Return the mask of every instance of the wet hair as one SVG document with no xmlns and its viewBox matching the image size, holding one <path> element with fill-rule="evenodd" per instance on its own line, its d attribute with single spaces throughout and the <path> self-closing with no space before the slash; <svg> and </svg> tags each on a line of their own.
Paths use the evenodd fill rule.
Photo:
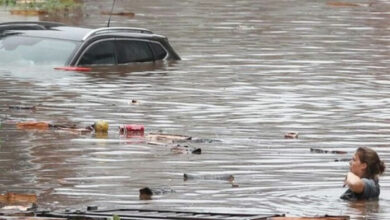
<svg viewBox="0 0 390 220">
<path fill-rule="evenodd" d="M 376 179 L 378 175 L 380 175 L 384 173 L 385 169 L 385 165 L 383 161 L 381 161 L 376 151 L 373 150 L 367 147 L 359 147 L 356 152 L 359 157 L 360 161 L 367 164 L 367 167 L 363 176 L 363 177 L 372 179 Z"/>
</svg>

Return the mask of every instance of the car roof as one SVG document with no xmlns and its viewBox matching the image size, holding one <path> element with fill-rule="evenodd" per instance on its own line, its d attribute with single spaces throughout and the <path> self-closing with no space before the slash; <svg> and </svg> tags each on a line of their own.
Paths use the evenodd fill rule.
<svg viewBox="0 0 390 220">
<path fill-rule="evenodd" d="M 146 29 L 129 27 L 114 27 L 98 28 L 96 29 L 80 27 L 67 26 L 63 24 L 59 23 L 51 22 L 10 22 L 6 23 L 0 23 L 0 33 L 12 33 L 35 37 L 41 37 L 57 39 L 65 40 L 80 41 L 84 41 L 97 36 L 120 36 L 124 37 L 145 38 L 149 39 L 162 38 L 166 38 L 163 36 L 154 34 L 150 31 Z"/>
</svg>

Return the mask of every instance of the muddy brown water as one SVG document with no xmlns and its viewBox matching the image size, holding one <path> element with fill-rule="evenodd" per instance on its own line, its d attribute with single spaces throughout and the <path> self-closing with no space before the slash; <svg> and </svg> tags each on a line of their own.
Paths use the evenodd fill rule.
<svg viewBox="0 0 390 220">
<path fill-rule="evenodd" d="M 377 150 L 384 161 L 390 164 L 390 75 L 390 1 L 354 1 L 355 5 L 329 4 L 325 1 L 293 0 L 258 1 L 240 0 L 193 0 L 183 1 L 119 0 L 116 11 L 133 11 L 136 17 L 112 16 L 112 25 L 144 27 L 167 36 L 183 60 L 175 63 L 162 63 L 138 65 L 124 69 L 104 69 L 90 73 L 61 72 L 46 68 L 0 67 L 0 115 L 2 122 L 0 133 L 0 191 L 37 193 L 40 207 L 53 208 L 81 208 L 91 204 L 106 207 L 120 207 L 217 212 L 305 215 L 349 215 L 357 219 L 390 219 L 390 177 L 386 174 L 380 178 L 381 194 L 379 201 L 354 203 L 342 201 L 338 197 L 346 190 L 342 186 L 349 163 L 341 160 L 350 158 L 357 147 L 368 146 Z M 137 140 L 120 137 L 117 127 L 123 124 L 144 124 L 147 132 L 164 132 L 218 140 L 219 142 L 190 144 L 202 148 L 202 155 L 178 154 L 171 152 L 167 146 L 149 145 Z M 87 1 L 80 14 L 76 13 L 66 17 L 33 17 L 11 16 L 4 7 L 0 12 L 0 21 L 23 20 L 55 20 L 82 26 L 100 27 L 105 25 L 108 16 L 99 14 L 111 7 L 111 1 Z M 99 119 L 104 119 L 110 123 L 109 135 L 80 135 L 56 131 L 22 130 L 16 128 L 14 121 L 38 120 L 59 123 L 74 123 L 80 126 L 88 125 Z M 170 188 L 176 192 L 156 196 L 151 200 L 138 200 L 138 190 L 146 186 Z M 183 173 L 202 175 L 233 174 L 238 188 L 226 181 L 211 179 L 183 181 Z M 310 148 L 347 151 L 347 154 L 322 154 L 310 152 Z M 8 109 L 9 105 L 38 106 L 36 111 Z M 299 139 L 284 139 L 284 134 L 291 131 L 299 133 Z M 138 104 L 131 104 L 132 99 L 138 100 Z"/>
</svg>

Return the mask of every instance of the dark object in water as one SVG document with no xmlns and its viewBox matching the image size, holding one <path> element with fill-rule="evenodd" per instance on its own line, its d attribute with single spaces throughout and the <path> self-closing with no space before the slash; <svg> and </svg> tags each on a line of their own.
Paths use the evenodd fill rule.
<svg viewBox="0 0 390 220">
<path fill-rule="evenodd" d="M 134 17 L 135 15 L 135 13 L 133 12 L 114 12 L 102 11 L 101 14 L 104 15 L 108 15 L 123 16 Z"/>
<path fill-rule="evenodd" d="M 18 110 L 30 110 L 35 111 L 37 109 L 36 106 L 9 106 L 9 109 Z"/>
<path fill-rule="evenodd" d="M 296 132 L 290 132 L 288 133 L 287 133 L 283 136 L 287 139 L 294 139 L 298 138 L 298 133 Z"/>
<path fill-rule="evenodd" d="M 310 148 L 310 152 L 317 153 L 324 153 L 339 154 L 347 154 L 347 152 L 346 151 L 332 150 L 326 150 L 315 148 Z"/>
<path fill-rule="evenodd" d="M 141 188 L 139 191 L 139 196 L 140 200 L 150 200 L 152 198 L 153 192 L 149 187 L 144 187 L 145 188 Z"/>
<path fill-rule="evenodd" d="M 197 212 L 190 211 L 168 210 L 142 209 L 129 208 L 113 209 L 101 209 L 97 206 L 95 210 L 74 210 L 66 209 L 63 211 L 58 210 L 54 211 L 39 211 L 29 212 L 36 217 L 23 218 L 21 219 L 40 220 L 49 220 L 51 219 L 56 220 L 63 219 L 72 220 L 83 219 L 94 220 L 111 219 L 116 216 L 126 220 L 135 219 L 141 220 L 142 219 L 159 219 L 172 220 L 176 219 L 187 220 L 222 220 L 226 219 L 245 220 L 350 220 L 349 216 L 330 216 L 330 215 L 311 217 L 286 217 L 283 213 L 282 215 L 276 214 L 267 214 L 229 213 Z M 1 210 L 0 211 L 1 219 L 14 219 L 19 216 L 20 212 L 13 213 L 9 214 Z"/>
<path fill-rule="evenodd" d="M 343 158 L 341 159 L 336 159 L 333 161 L 338 162 L 348 162 L 351 160 L 348 158 Z"/>
<path fill-rule="evenodd" d="M 229 174 L 211 175 L 204 175 L 186 174 L 185 172 L 183 176 L 184 180 L 184 181 L 191 180 L 223 180 L 231 182 L 235 181 L 234 180 L 234 176 Z"/>
<path fill-rule="evenodd" d="M 201 148 L 194 148 L 196 149 L 192 150 L 192 153 L 195 154 L 201 154 Z"/>
<path fill-rule="evenodd" d="M 222 141 L 219 140 L 210 139 L 202 138 L 193 138 L 189 141 L 192 143 L 217 143 Z"/>
<path fill-rule="evenodd" d="M 201 148 L 197 148 L 186 146 L 188 145 L 182 146 L 178 144 L 178 145 L 175 146 L 171 148 L 171 151 L 176 153 L 189 154 L 201 154 Z"/>
<path fill-rule="evenodd" d="M 156 188 L 144 187 L 139 190 L 139 198 L 142 200 L 148 200 L 152 199 L 152 196 L 155 195 L 160 195 L 168 193 L 172 193 L 175 192 L 175 191 L 169 188 Z"/>
<path fill-rule="evenodd" d="M 220 213 L 206 212 L 183 211 L 177 210 L 166 210 L 144 209 L 125 208 L 117 209 L 106 209 L 104 210 L 99 208 L 98 210 L 94 211 L 75 210 L 55 211 L 47 212 L 49 211 L 44 211 L 40 213 L 37 213 L 37 216 L 42 217 L 59 218 L 71 220 L 76 220 L 87 219 L 92 220 L 113 219 L 113 216 L 118 216 L 122 219 L 129 220 L 131 219 L 144 220 L 158 219 L 171 220 L 217 220 L 233 219 L 238 220 L 271 220 L 271 217 L 281 216 L 280 215 L 270 214 L 263 214 L 233 213 L 226 213 L 218 212 Z M 37 220 L 49 220 L 47 219 L 34 219 Z"/>
</svg>

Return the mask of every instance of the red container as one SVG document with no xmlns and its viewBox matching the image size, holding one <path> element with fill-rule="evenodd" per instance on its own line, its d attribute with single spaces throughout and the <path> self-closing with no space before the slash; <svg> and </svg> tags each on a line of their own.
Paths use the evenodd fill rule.
<svg viewBox="0 0 390 220">
<path fill-rule="evenodd" d="M 120 130 L 120 134 L 127 134 L 127 136 L 144 136 L 144 125 L 132 124 L 126 124 L 128 125 L 123 125 L 119 127 Z"/>
</svg>

